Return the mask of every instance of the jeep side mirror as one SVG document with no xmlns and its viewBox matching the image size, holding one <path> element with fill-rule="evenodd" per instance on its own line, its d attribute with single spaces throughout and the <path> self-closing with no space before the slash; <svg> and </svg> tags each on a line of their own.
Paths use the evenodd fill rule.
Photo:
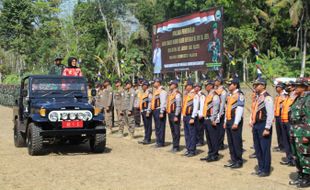
<svg viewBox="0 0 310 190">
<path fill-rule="evenodd" d="M 22 89 L 22 95 L 23 97 L 27 97 L 28 96 L 28 92 L 25 88 L 23 91 Z"/>
<path fill-rule="evenodd" d="M 95 97 L 97 94 L 97 93 L 96 89 L 92 89 L 91 92 L 91 96 Z"/>
</svg>

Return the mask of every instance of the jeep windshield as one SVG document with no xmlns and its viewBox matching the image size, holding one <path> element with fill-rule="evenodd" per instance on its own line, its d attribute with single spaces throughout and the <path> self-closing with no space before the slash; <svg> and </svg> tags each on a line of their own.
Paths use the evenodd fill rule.
<svg viewBox="0 0 310 190">
<path fill-rule="evenodd" d="M 65 97 L 83 97 L 87 96 L 87 92 L 86 83 L 84 78 L 74 78 L 72 77 L 68 78 L 62 77 L 58 77 L 60 78 L 36 78 L 32 79 L 31 86 L 30 90 L 32 95 L 42 97 L 60 96 Z"/>
</svg>

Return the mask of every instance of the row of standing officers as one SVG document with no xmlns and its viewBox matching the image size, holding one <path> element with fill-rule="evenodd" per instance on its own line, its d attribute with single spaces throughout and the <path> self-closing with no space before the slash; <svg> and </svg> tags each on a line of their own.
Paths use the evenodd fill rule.
<svg viewBox="0 0 310 190">
<path fill-rule="evenodd" d="M 105 115 L 105 121 L 108 128 L 112 133 L 112 114 L 115 113 L 118 119 L 116 124 L 119 128 L 119 136 L 124 137 L 124 126 L 128 127 L 129 137 L 134 138 L 134 128 L 140 125 L 140 116 L 142 116 L 144 127 L 144 139 L 138 143 L 143 144 L 150 144 L 152 133 L 152 121 L 155 123 L 156 148 L 165 147 L 165 130 L 167 118 L 170 127 L 173 141 L 172 152 L 176 152 L 180 150 L 180 129 L 182 120 L 183 120 L 186 148 L 184 156 L 191 157 L 196 155 L 196 147 L 204 144 L 205 136 L 208 147 L 208 155 L 200 160 L 211 162 L 216 161 L 220 159 L 219 150 L 223 148 L 225 131 L 227 136 L 229 151 L 231 157 L 230 162 L 224 166 L 234 169 L 243 167 L 243 143 L 242 138 L 243 118 L 243 114 L 245 106 L 245 98 L 243 93 L 240 89 L 239 79 L 236 78 L 226 81 L 227 89 L 223 86 L 223 79 L 219 77 L 213 80 L 206 80 L 204 83 L 204 90 L 202 84 L 193 82 L 189 80 L 186 82 L 183 96 L 178 89 L 179 84 L 177 80 L 170 81 L 168 91 L 163 87 L 161 79 L 154 79 L 152 90 L 149 82 L 145 80 L 140 80 L 137 84 L 133 85 L 131 81 L 126 81 L 123 88 L 121 80 L 115 80 L 116 91 L 113 91 L 110 80 L 105 80 L 103 84 L 103 88 L 99 91 L 96 100 L 96 106 L 103 108 Z M 253 82 L 254 91 L 252 102 L 250 124 L 252 128 L 254 145 L 256 157 L 258 161 L 258 169 L 252 174 L 261 177 L 265 177 L 270 175 L 271 161 L 271 155 L 270 151 L 272 135 L 272 126 L 274 115 L 276 119 L 276 125 L 279 125 L 278 100 L 277 96 L 275 103 L 266 89 L 267 83 L 263 78 L 259 78 Z M 291 183 L 302 187 L 310 185 L 308 174 L 300 174 L 299 178 Z M 293 128 L 285 127 L 285 122 L 281 124 L 281 129 L 286 131 L 292 135 L 287 134 L 289 139 L 294 136 L 294 132 Z M 297 119 L 296 123 L 300 125 L 306 125 L 302 129 L 309 127 L 309 121 L 304 121 L 304 119 Z M 293 85 L 305 86 L 305 91 L 307 95 L 308 82 L 300 82 Z M 285 149 L 293 149 L 291 140 L 287 144 Z M 303 157 L 303 164 L 308 168 L 310 163 Z M 299 163 L 299 174 L 303 171 L 307 171 L 310 169 L 303 170 Z M 289 154 L 287 159 L 294 159 L 298 163 L 298 158 L 291 158 Z M 287 108 L 281 107 L 281 111 L 286 113 Z M 279 145 L 282 145 L 284 141 L 282 139 Z"/>
</svg>

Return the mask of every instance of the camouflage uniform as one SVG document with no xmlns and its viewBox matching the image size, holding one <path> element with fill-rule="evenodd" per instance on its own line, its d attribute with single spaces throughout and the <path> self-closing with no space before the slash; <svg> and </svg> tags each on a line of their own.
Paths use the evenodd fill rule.
<svg viewBox="0 0 310 190">
<path fill-rule="evenodd" d="M 49 71 L 49 75 L 60 75 L 58 76 L 62 75 L 63 71 L 65 68 L 65 66 L 61 64 L 58 65 L 54 64 L 50 67 Z"/>
<path fill-rule="evenodd" d="M 115 122 L 116 126 L 121 127 L 119 126 L 124 126 L 124 118 L 122 114 L 121 115 L 122 110 L 122 106 L 123 102 L 122 104 L 124 97 L 124 89 L 122 88 L 118 88 L 120 89 L 116 89 L 113 94 L 113 98 L 114 102 L 113 100 L 114 105 L 115 113 L 117 117 L 117 122 Z"/>
<path fill-rule="evenodd" d="M 310 181 L 310 148 L 309 143 L 303 143 L 303 138 L 308 138 L 306 139 L 310 140 L 310 124 L 309 126 L 310 120 L 310 93 L 308 92 L 304 92 L 306 93 L 302 96 L 297 97 L 291 108 L 291 113 L 290 117 L 291 129 L 292 149 L 296 162 L 297 169 L 299 170 L 299 174 L 303 176 L 306 175 L 308 176 L 308 180 Z"/>
<path fill-rule="evenodd" d="M 129 133 L 132 138 L 134 134 L 135 124 L 135 120 L 133 112 L 134 110 L 134 103 L 136 94 L 134 89 L 132 88 L 129 89 L 124 91 L 124 95 L 122 103 L 122 114 L 124 117 L 124 123 L 128 128 Z M 119 132 L 122 133 L 123 133 L 124 129 L 124 125 L 120 125 L 119 128 Z"/>
</svg>

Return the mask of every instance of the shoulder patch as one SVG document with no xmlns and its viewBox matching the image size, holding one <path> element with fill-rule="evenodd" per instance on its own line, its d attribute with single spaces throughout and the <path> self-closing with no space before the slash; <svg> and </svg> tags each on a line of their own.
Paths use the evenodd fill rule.
<svg viewBox="0 0 310 190">
<path fill-rule="evenodd" d="M 244 101 L 245 98 L 243 94 L 240 94 L 239 97 L 240 101 Z"/>
</svg>

